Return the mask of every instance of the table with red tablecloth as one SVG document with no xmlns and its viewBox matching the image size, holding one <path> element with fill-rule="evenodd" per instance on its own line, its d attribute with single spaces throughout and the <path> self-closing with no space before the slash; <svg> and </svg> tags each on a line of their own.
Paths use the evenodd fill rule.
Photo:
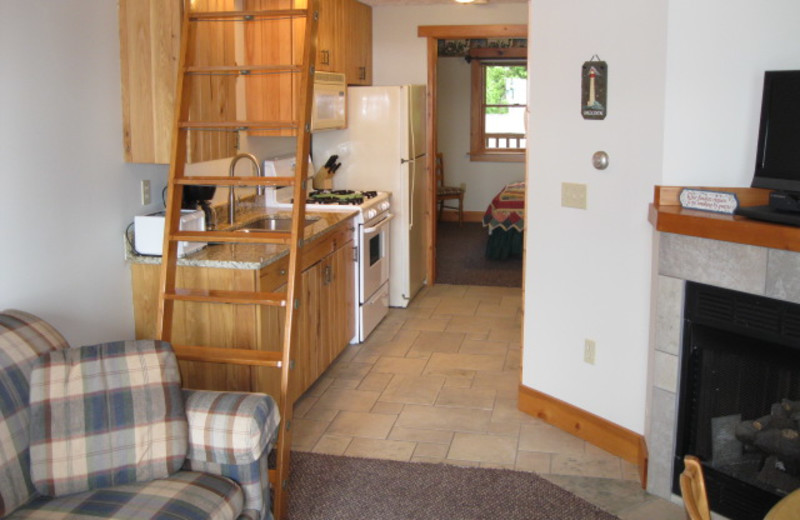
<svg viewBox="0 0 800 520">
<path fill-rule="evenodd" d="M 525 181 L 507 185 L 493 198 L 486 211 L 483 218 L 483 226 L 489 230 L 489 239 L 486 250 L 486 257 L 492 259 L 503 259 L 511 257 L 521 257 L 524 227 L 525 199 Z"/>
</svg>

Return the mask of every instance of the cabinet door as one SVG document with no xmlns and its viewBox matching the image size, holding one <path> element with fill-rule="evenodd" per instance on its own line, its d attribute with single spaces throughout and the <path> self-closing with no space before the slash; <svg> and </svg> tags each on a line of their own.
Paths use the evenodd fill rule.
<svg viewBox="0 0 800 520">
<path fill-rule="evenodd" d="M 119 0 L 119 18 L 124 155 L 127 162 L 156 163 L 170 163 L 175 107 L 176 81 L 180 59 L 182 0 Z M 190 119 L 234 120 L 236 112 L 235 82 L 230 77 L 197 77 L 193 83 L 193 103 Z M 210 23 L 199 26 L 196 53 L 198 62 L 234 63 L 233 30 L 231 24 Z M 235 134 L 219 132 L 195 132 L 187 146 L 187 160 L 194 162 L 228 157 L 235 154 Z M 196 10 L 231 10 L 234 0 L 196 0 L 192 8 Z"/>
<path fill-rule="evenodd" d="M 296 315 L 297 327 L 297 341 L 293 347 L 295 363 L 295 367 L 292 373 L 293 383 L 292 399 L 296 399 L 315 382 L 327 365 L 320 366 L 318 353 L 320 341 L 320 311 L 322 303 L 322 261 L 302 272 L 300 280 L 301 284 L 300 305 Z"/>
<path fill-rule="evenodd" d="M 332 254 L 329 261 L 331 268 L 331 282 L 328 290 L 334 303 L 330 316 L 332 329 L 331 334 L 333 348 L 332 359 L 339 355 L 355 335 L 355 315 L 356 311 L 355 274 L 356 262 L 353 242 L 349 242 Z"/>
<path fill-rule="evenodd" d="M 180 30 L 182 15 L 182 1 L 130 0 L 119 0 L 119 30 L 120 38 L 124 157 L 127 162 L 158 163 L 168 163 L 170 159 L 175 99 L 175 80 L 177 76 L 180 47 Z"/>
<path fill-rule="evenodd" d="M 199 75 L 191 77 L 192 87 L 189 119 L 199 121 L 233 121 L 237 120 L 236 75 Z M 236 64 L 235 35 L 235 27 L 233 23 L 210 22 L 196 24 L 196 40 L 194 66 L 226 65 Z M 189 133 L 189 140 L 187 146 L 188 162 L 207 161 L 229 157 L 235 155 L 237 139 L 235 132 L 220 132 L 194 131 Z M 191 4 L 194 11 L 229 11 L 234 9 L 235 0 L 192 0 Z"/>
<path fill-rule="evenodd" d="M 345 26 L 347 37 L 345 41 L 346 49 L 345 53 L 347 66 L 345 71 L 348 84 L 355 85 L 372 85 L 372 7 L 355 0 L 345 0 L 347 5 Z"/>
<path fill-rule="evenodd" d="M 355 332 L 355 290 L 354 286 L 355 270 L 355 263 L 352 242 L 348 242 L 324 259 L 321 265 L 322 277 L 322 282 L 320 305 L 320 344 L 318 350 L 318 361 L 321 367 L 328 367 L 344 349 L 353 337 Z"/>
<path fill-rule="evenodd" d="M 317 70 L 333 72 L 344 72 L 345 62 L 345 43 L 347 36 L 344 21 L 344 0 L 320 0 L 319 6 L 320 10 L 318 33 L 317 53 L 316 66 Z"/>
<path fill-rule="evenodd" d="M 286 19 L 266 20 L 244 24 L 245 44 L 244 54 L 245 64 L 276 65 L 298 65 L 302 63 L 302 53 L 305 19 Z M 247 119 L 251 121 L 294 121 L 296 112 L 296 93 L 299 88 L 299 74 L 255 74 L 247 77 L 244 83 Z M 244 5 L 246 10 L 263 10 L 305 8 L 305 1 L 281 0 L 245 0 Z M 250 135 L 276 135 L 287 136 L 294 135 L 294 131 L 289 129 L 272 131 L 249 132 Z"/>
<path fill-rule="evenodd" d="M 329 366 L 333 361 L 340 351 L 336 335 L 338 325 L 337 320 L 341 307 L 345 302 L 337 300 L 337 295 L 334 285 L 334 253 L 325 258 L 322 264 L 322 280 L 320 311 L 320 341 L 317 355 L 320 366 Z"/>
</svg>

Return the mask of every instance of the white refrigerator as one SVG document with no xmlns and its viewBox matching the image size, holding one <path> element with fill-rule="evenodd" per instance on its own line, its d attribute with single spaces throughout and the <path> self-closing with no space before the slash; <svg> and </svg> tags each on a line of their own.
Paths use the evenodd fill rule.
<svg viewBox="0 0 800 520">
<path fill-rule="evenodd" d="M 342 166 L 333 174 L 332 183 L 335 189 L 373 190 L 391 192 L 391 212 L 396 218 L 391 222 L 389 260 L 389 306 L 405 308 L 425 283 L 427 236 L 425 225 L 426 156 L 426 96 L 424 84 L 399 86 L 349 87 L 347 93 L 347 129 L 314 133 L 312 140 L 312 152 L 315 168 L 320 168 L 330 155 L 338 155 Z"/>
</svg>

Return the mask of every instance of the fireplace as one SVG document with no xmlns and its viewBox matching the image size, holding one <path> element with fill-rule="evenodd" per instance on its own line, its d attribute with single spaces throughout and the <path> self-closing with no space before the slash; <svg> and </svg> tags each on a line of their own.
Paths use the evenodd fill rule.
<svg viewBox="0 0 800 520">
<path fill-rule="evenodd" d="M 800 487 L 800 305 L 793 303 L 687 281 L 684 298 L 682 351 L 680 357 L 680 376 L 672 486 L 673 492 L 679 495 L 678 477 L 683 468 L 682 459 L 685 454 L 697 455 L 703 461 L 710 504 L 713 510 L 734 519 L 761 519 L 775 502 L 790 491 Z"/>
</svg>

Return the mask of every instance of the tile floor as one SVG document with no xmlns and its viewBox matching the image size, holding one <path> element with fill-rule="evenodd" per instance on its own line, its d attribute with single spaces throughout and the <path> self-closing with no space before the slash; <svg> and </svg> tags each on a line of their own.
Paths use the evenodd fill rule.
<svg viewBox="0 0 800 520">
<path fill-rule="evenodd" d="M 349 346 L 312 388 L 295 405 L 293 449 L 341 455 L 534 471 L 626 520 L 684 519 L 683 508 L 647 494 L 639 488 L 637 467 L 516 409 L 520 366 L 521 290 L 517 288 L 438 285 L 423 290 L 406 309 L 393 309 L 364 344 Z"/>
</svg>

